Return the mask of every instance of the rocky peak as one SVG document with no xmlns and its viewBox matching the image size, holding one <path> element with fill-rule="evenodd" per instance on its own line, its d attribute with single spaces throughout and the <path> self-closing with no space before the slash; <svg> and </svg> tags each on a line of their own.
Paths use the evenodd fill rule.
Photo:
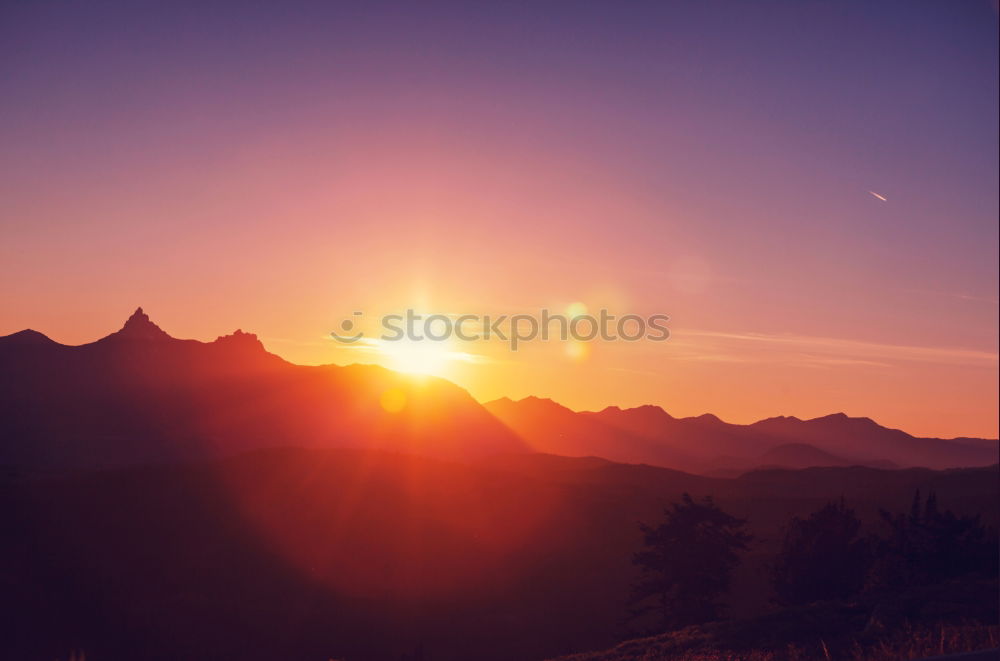
<svg viewBox="0 0 1000 661">
<path fill-rule="evenodd" d="M 264 350 L 264 346 L 255 334 L 245 332 L 240 329 L 238 329 L 229 335 L 219 336 L 213 343 L 219 346 L 236 347 L 257 349 Z"/>
<path fill-rule="evenodd" d="M 149 317 L 140 306 L 127 320 L 122 328 L 116 335 L 132 339 L 150 340 L 163 339 L 169 339 L 171 337 L 150 320 Z"/>
</svg>

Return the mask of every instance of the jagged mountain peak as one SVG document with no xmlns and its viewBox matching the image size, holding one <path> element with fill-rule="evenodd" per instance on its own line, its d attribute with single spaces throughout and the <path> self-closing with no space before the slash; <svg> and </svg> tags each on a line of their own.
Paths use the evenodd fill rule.
<svg viewBox="0 0 1000 661">
<path fill-rule="evenodd" d="M 143 311 L 142 307 L 138 307 L 126 321 L 122 328 L 114 335 L 131 339 L 151 340 L 156 339 L 170 339 L 172 337 L 151 321 L 150 317 Z"/>
<path fill-rule="evenodd" d="M 265 350 L 263 344 L 255 334 L 242 331 L 238 329 L 231 334 L 220 336 L 214 341 L 214 344 L 222 346 L 244 347 Z"/>
</svg>

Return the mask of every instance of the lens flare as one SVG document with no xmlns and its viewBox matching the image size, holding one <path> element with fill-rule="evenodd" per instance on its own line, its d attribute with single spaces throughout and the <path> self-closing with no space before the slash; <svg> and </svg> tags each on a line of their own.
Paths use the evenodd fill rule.
<svg viewBox="0 0 1000 661">
<path fill-rule="evenodd" d="M 583 362 L 590 356 L 591 350 L 590 344 L 586 342 L 576 341 L 572 341 L 566 345 L 566 353 L 570 359 L 579 362 Z"/>
<path fill-rule="evenodd" d="M 400 411 L 405 407 L 407 399 L 405 394 L 400 388 L 390 388 L 382 393 L 380 400 L 381 407 L 387 412 L 392 413 L 396 413 Z"/>
</svg>

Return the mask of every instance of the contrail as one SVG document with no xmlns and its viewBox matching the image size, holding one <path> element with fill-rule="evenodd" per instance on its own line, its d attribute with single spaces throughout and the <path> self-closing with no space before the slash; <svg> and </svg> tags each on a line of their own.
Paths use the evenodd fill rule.
<svg viewBox="0 0 1000 661">
<path fill-rule="evenodd" d="M 886 203 L 887 199 L 887 198 L 873 191 L 868 191 L 871 195 L 880 200 Z"/>
</svg>

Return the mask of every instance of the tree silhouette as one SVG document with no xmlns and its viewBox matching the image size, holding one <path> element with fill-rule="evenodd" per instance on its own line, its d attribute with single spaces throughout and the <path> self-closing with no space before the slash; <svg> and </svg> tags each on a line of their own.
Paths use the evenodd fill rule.
<svg viewBox="0 0 1000 661">
<path fill-rule="evenodd" d="M 880 540 L 877 548 L 876 561 L 871 574 L 871 586 L 875 588 L 896 588 L 914 585 L 924 585 L 971 573 L 997 574 L 998 567 L 996 531 L 989 529 L 981 523 L 979 516 L 958 516 L 951 511 L 940 511 L 935 494 L 931 492 L 922 504 L 919 489 L 914 496 L 909 514 L 880 512 L 882 518 L 889 528 L 888 536 Z"/>
<path fill-rule="evenodd" d="M 772 570 L 772 583 L 777 601 L 784 605 L 799 605 L 823 600 L 842 599 L 857 593 L 862 588 L 869 563 L 869 545 L 866 540 L 859 537 L 861 522 L 852 510 L 842 501 L 835 503 L 829 503 L 805 519 L 795 517 L 789 525 L 780 551 Z"/>
<path fill-rule="evenodd" d="M 656 527 L 640 524 L 644 537 L 645 548 L 634 555 L 633 562 L 642 569 L 642 578 L 634 585 L 630 601 L 632 618 L 659 611 L 665 628 L 675 628 L 717 619 L 722 611 L 717 599 L 729 589 L 733 569 L 739 562 L 738 551 L 745 550 L 753 537 L 744 531 L 746 521 L 732 516 L 718 508 L 710 497 L 696 502 L 686 492 L 680 501 L 665 510 L 665 521 Z"/>
</svg>

